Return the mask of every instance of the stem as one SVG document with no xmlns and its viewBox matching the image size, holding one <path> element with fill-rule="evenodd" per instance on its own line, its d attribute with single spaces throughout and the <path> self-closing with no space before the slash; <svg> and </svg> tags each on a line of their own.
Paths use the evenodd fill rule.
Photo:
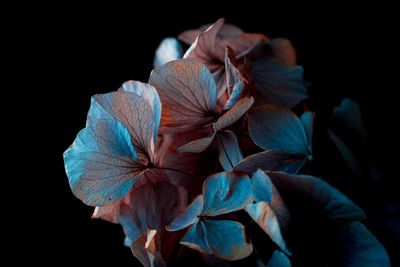
<svg viewBox="0 0 400 267">
<path fill-rule="evenodd" d="M 226 150 L 223 142 L 222 139 L 218 133 L 216 134 L 218 138 L 218 139 L 221 143 L 224 151 L 230 164 L 232 169 L 234 168 L 234 167 Z"/>
</svg>

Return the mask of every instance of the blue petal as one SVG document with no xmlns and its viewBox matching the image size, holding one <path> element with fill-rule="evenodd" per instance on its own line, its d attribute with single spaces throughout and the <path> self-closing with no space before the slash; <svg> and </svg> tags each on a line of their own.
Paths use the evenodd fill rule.
<svg viewBox="0 0 400 267">
<path fill-rule="evenodd" d="M 159 95 L 154 87 L 149 84 L 136 81 L 128 81 L 123 84 L 121 88 L 122 91 L 129 92 L 137 95 L 147 100 L 151 107 L 153 111 L 154 131 L 154 143 L 156 140 L 160 123 L 162 106 Z"/>
<path fill-rule="evenodd" d="M 307 138 L 308 143 L 309 147 L 309 151 L 311 152 L 312 139 L 313 133 L 313 127 L 315 115 L 315 113 L 310 111 L 303 113 L 300 117 L 300 119 L 303 124 Z"/>
<path fill-rule="evenodd" d="M 289 68 L 278 62 L 271 60 L 266 57 L 255 60 L 251 64 L 253 72 L 253 77 L 255 84 L 255 88 L 253 95 L 256 100 L 256 105 L 271 104 L 283 106 L 288 108 L 292 108 L 302 100 L 308 98 L 308 93 L 303 81 L 303 73 L 301 67 L 293 68 Z"/>
<path fill-rule="evenodd" d="M 286 228 L 290 220 L 290 213 L 282 198 L 270 179 L 270 178 L 264 171 L 258 170 L 253 174 L 251 181 L 252 187 L 253 197 L 256 202 L 260 202 L 263 201 L 268 203 L 277 217 L 279 224 L 282 228 Z"/>
<path fill-rule="evenodd" d="M 257 202 L 264 201 L 271 205 L 272 193 L 272 183 L 269 177 L 265 172 L 258 169 L 253 175 L 251 179 L 251 183 L 254 200 Z"/>
<path fill-rule="evenodd" d="M 88 114 L 88 123 L 94 122 L 100 118 L 112 118 L 123 124 L 128 130 L 135 150 L 139 158 L 143 163 L 145 165 L 152 161 L 154 156 L 154 138 L 156 127 L 159 123 L 159 121 L 155 121 L 155 113 L 158 110 L 157 103 L 151 103 L 143 96 L 133 93 L 121 90 L 111 93 L 93 96 L 92 101 L 92 105 Z"/>
<path fill-rule="evenodd" d="M 197 222 L 198 221 L 198 217 L 196 216 L 200 215 L 202 208 L 203 208 L 204 200 L 202 195 L 199 195 L 186 209 L 182 214 L 177 217 L 167 226 L 167 230 L 171 231 L 175 231 L 186 227 Z"/>
<path fill-rule="evenodd" d="M 238 222 L 222 220 L 204 220 L 204 224 L 206 232 L 206 238 L 213 254 L 223 259 L 230 260 L 232 261 L 244 258 L 251 254 L 253 249 L 252 244 L 247 241 L 243 225 Z"/>
<path fill-rule="evenodd" d="M 211 248 L 210 247 L 206 238 L 206 232 L 203 220 L 198 223 L 194 224 L 191 228 L 182 239 L 180 243 L 193 249 L 195 249 L 205 253 L 211 254 L 212 252 Z"/>
<path fill-rule="evenodd" d="M 278 150 L 287 152 L 292 154 L 307 155 L 310 153 L 309 149 L 309 145 L 304 127 L 299 118 L 292 112 L 288 109 L 279 106 L 265 105 L 256 108 L 250 113 L 249 120 L 249 133 L 254 142 L 259 146 L 265 150 Z"/>
<path fill-rule="evenodd" d="M 253 202 L 250 180 L 248 176 L 241 172 L 221 172 L 208 177 L 203 185 L 204 207 L 201 215 L 206 216 L 213 216 L 228 213 L 242 209 L 248 204 Z"/>
<path fill-rule="evenodd" d="M 388 255 L 385 249 L 372 233 L 361 223 L 357 221 L 355 221 L 346 225 L 341 231 L 337 239 L 340 256 L 338 254 L 338 266 L 367 267 L 373 267 L 377 266 L 384 267 L 390 267 L 391 265 Z"/>
<path fill-rule="evenodd" d="M 319 178 L 302 175 L 290 175 L 279 172 L 267 172 L 273 183 L 281 194 L 293 199 L 298 198 L 312 203 L 313 207 L 317 209 L 316 212 L 320 213 L 327 220 L 344 221 L 346 222 L 354 220 L 362 220 L 366 218 L 365 212 L 355 204 L 347 197 L 338 190 Z"/>
<path fill-rule="evenodd" d="M 283 253 L 277 250 L 275 250 L 270 260 L 266 266 L 267 267 L 290 267 L 291 265 L 291 263 L 287 256 Z"/>
<path fill-rule="evenodd" d="M 101 206 L 115 202 L 121 199 L 127 193 L 134 183 L 138 175 L 144 171 L 139 167 L 136 161 L 138 158 L 132 145 L 130 135 L 128 131 L 122 124 L 115 120 L 109 119 L 102 119 L 97 121 L 96 125 L 89 125 L 79 132 L 75 142 L 65 151 L 64 156 L 65 168 L 73 193 L 85 203 L 89 205 L 97 206 Z"/>
<path fill-rule="evenodd" d="M 234 133 L 230 131 L 226 130 L 217 134 L 219 142 L 218 143 L 219 156 L 219 160 L 225 171 L 232 171 L 234 166 L 238 163 L 243 160 L 243 157 L 236 137 Z"/>
<path fill-rule="evenodd" d="M 154 67 L 159 67 L 171 61 L 181 59 L 183 55 L 182 49 L 180 44 L 178 40 L 172 37 L 168 37 L 163 39 L 157 48 L 155 54 L 155 56 L 153 64 Z"/>
<path fill-rule="evenodd" d="M 253 173 L 259 169 L 266 171 L 280 171 L 285 172 L 291 174 L 296 174 L 304 164 L 307 159 L 305 155 L 298 155 L 289 153 L 284 151 L 272 150 L 268 150 L 255 154 L 251 155 L 246 158 L 237 164 L 234 168 L 235 171 L 243 171 L 247 173 Z"/>
<path fill-rule="evenodd" d="M 263 201 L 257 203 L 246 206 L 245 210 L 250 216 L 264 231 L 270 237 L 272 241 L 276 243 L 286 254 L 291 255 L 291 252 L 287 248 L 284 240 L 282 236 L 279 224 L 276 216 L 268 203 Z"/>
</svg>

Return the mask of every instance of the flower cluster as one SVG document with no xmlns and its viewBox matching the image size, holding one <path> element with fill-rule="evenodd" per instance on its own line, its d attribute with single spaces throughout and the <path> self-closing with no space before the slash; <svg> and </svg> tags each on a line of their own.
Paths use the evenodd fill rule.
<svg viewBox="0 0 400 267">
<path fill-rule="evenodd" d="M 64 153 L 65 168 L 72 192 L 87 205 L 96 207 L 93 217 L 121 224 L 126 236 L 125 242 L 144 266 L 184 264 L 186 260 L 195 258 L 204 265 L 226 265 L 291 266 L 291 262 L 317 262 L 326 265 L 365 266 L 390 266 L 386 250 L 362 223 L 366 216 L 363 210 L 337 189 L 308 171 L 314 160 L 313 129 L 315 114 L 307 105 L 308 91 L 303 81 L 303 69 L 296 64 L 296 53 L 290 41 L 283 38 L 270 39 L 262 34 L 246 33 L 221 19 L 214 24 L 183 32 L 178 38 L 165 38 L 157 49 L 149 82 L 129 81 L 116 91 L 93 96 L 88 114 L 86 127 L 79 132 L 74 142 Z M 363 135 L 362 121 L 357 115 L 357 103 L 346 98 L 335 110 L 333 118 L 346 124 L 346 118 L 352 116 L 351 127 Z M 329 137 L 354 175 L 358 175 L 360 167 L 354 155 L 332 130 L 328 130 Z M 307 232 L 320 231 L 327 234 L 321 237 L 329 246 L 323 254 L 319 244 L 307 249 L 301 247 L 301 238 L 307 237 Z M 185 44 L 189 48 L 183 53 Z"/>
</svg>

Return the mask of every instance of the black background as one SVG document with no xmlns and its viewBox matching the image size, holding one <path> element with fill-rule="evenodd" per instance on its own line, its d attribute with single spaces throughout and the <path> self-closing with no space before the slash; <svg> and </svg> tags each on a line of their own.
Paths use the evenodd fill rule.
<svg viewBox="0 0 400 267">
<path fill-rule="evenodd" d="M 22 235 L 12 245 L 21 255 L 17 260 L 26 258 L 43 263 L 103 266 L 111 264 L 115 266 L 133 266 L 138 263 L 128 248 L 123 246 L 124 235 L 120 226 L 99 220 L 89 219 L 94 209 L 86 206 L 72 195 L 64 170 L 62 154 L 74 140 L 76 135 L 84 126 L 92 95 L 116 90 L 127 80 L 147 81 L 150 73 L 155 49 L 164 37 L 177 36 L 180 32 L 213 22 L 222 17 L 226 18 L 226 22 L 237 25 L 247 32 L 260 32 L 272 37 L 288 37 L 297 49 L 298 63 L 304 67 L 306 80 L 313 82 L 312 95 L 316 110 L 323 112 L 338 104 L 343 97 L 350 96 L 360 103 L 364 121 L 369 131 L 369 147 L 370 155 L 380 171 L 390 177 L 393 159 L 386 154 L 392 149 L 393 124 L 397 121 L 388 100 L 394 96 L 394 86 L 386 81 L 395 72 L 385 63 L 393 57 L 391 35 L 391 16 L 373 7 L 363 8 L 325 6 L 293 7 L 288 4 L 284 7 L 256 4 L 245 1 L 240 6 L 228 5 L 220 7 L 198 3 L 192 5 L 187 3 L 181 7 L 153 4 L 111 10 L 108 6 L 92 6 L 88 8 L 80 6 L 39 7 L 40 12 L 33 11 L 23 25 L 13 32 L 17 45 L 17 54 L 22 56 L 18 63 L 28 81 L 22 88 L 20 83 L 14 84 L 23 95 L 31 114 L 27 113 L 25 125 L 29 130 L 23 137 L 29 148 L 25 155 L 34 165 L 24 177 L 25 187 L 30 194 L 28 200 L 18 207 L 24 226 L 17 231 Z"/>
</svg>

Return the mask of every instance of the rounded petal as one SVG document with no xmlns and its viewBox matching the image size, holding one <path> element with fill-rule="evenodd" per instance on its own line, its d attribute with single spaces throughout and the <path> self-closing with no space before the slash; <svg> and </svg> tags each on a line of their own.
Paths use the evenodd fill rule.
<svg viewBox="0 0 400 267">
<path fill-rule="evenodd" d="M 161 103 L 160 98 L 155 88 L 149 84 L 131 80 L 131 81 L 126 82 L 122 85 L 121 90 L 127 92 L 135 94 L 147 100 L 151 107 L 153 112 L 154 130 L 154 142 L 156 142 L 156 138 L 157 136 L 160 123 L 162 106 Z"/>
<path fill-rule="evenodd" d="M 131 137 L 129 131 L 120 123 L 113 119 L 99 119 L 95 125 L 90 124 L 78 133 L 77 137 L 73 144 L 65 151 L 64 156 L 65 168 L 73 194 L 87 204 L 95 206 L 103 206 L 120 200 L 128 192 L 135 182 L 139 175 L 145 171 L 138 162 L 138 157 L 131 142 Z"/>
<path fill-rule="evenodd" d="M 319 214 L 323 215 L 323 219 L 344 222 L 356 220 L 362 220 L 366 218 L 365 212 L 355 204 L 347 197 L 338 190 L 319 178 L 302 175 L 290 175 L 280 172 L 267 172 L 273 183 L 281 194 L 292 200 L 298 199 L 310 204 Z"/>
<path fill-rule="evenodd" d="M 204 207 L 201 216 L 216 216 L 222 214 L 228 213 L 242 209 L 248 204 L 253 202 L 250 179 L 247 175 L 241 172 L 221 172 L 208 177 L 203 185 Z"/>
<path fill-rule="evenodd" d="M 214 79 L 209 70 L 202 64 L 193 60 L 182 59 L 182 60 L 173 61 L 153 70 L 151 73 L 149 83 L 157 89 L 163 106 L 161 118 L 161 124 L 175 131 L 193 130 L 211 122 L 213 118 L 212 114 L 216 105 L 216 87 Z"/>
<path fill-rule="evenodd" d="M 120 218 L 120 222 L 124 229 L 125 233 L 131 241 L 143 236 L 147 236 L 147 230 L 158 230 L 169 224 L 181 210 L 182 206 L 181 202 L 187 200 L 181 198 L 179 188 L 167 182 L 159 182 L 154 184 L 148 183 L 137 188 L 132 194 L 129 204 L 125 204 L 121 205 Z"/>
<path fill-rule="evenodd" d="M 167 226 L 167 230 L 172 231 L 174 231 L 182 229 L 188 226 L 197 222 L 198 221 L 198 217 L 197 216 L 201 214 L 202 208 L 203 208 L 204 200 L 202 195 L 198 195 L 195 199 L 186 209 L 186 210 L 177 217 Z"/>
<path fill-rule="evenodd" d="M 106 94 L 95 95 L 92 99 L 92 106 L 96 107 L 101 105 L 101 108 L 90 108 L 88 115 L 88 122 L 96 121 L 96 119 L 106 117 L 115 119 L 124 125 L 128 130 L 131 137 L 131 141 L 140 160 L 143 161 L 143 165 L 147 165 L 154 157 L 154 136 L 156 135 L 155 131 L 159 124 L 157 118 L 157 113 L 161 107 L 155 92 L 151 93 L 145 93 L 139 94 L 120 90 L 118 91 Z M 153 90 L 151 87 L 136 83 L 136 90 Z M 151 102 L 147 99 L 154 99 L 155 101 Z"/>
<path fill-rule="evenodd" d="M 385 249 L 372 233 L 361 223 L 357 221 L 355 221 L 348 224 L 341 230 L 337 239 L 337 246 L 340 254 L 336 256 L 338 266 L 354 266 L 371 267 L 376 266 L 389 267 L 391 266 L 389 257 Z"/>
<path fill-rule="evenodd" d="M 295 49 L 292 44 L 291 41 L 285 38 L 275 38 L 268 40 L 267 44 L 266 44 L 268 48 L 267 52 L 267 56 L 273 60 L 275 60 L 279 62 L 288 67 L 295 68 L 296 66 L 296 53 Z"/>
<path fill-rule="evenodd" d="M 238 222 L 233 221 L 219 220 L 204 220 L 205 234 L 206 240 L 207 240 L 213 254 L 220 258 L 232 261 L 241 259 L 246 257 L 251 254 L 253 249 L 252 245 L 246 238 L 244 226 Z"/>
<path fill-rule="evenodd" d="M 288 109 L 279 106 L 269 105 L 265 105 L 256 108 L 249 114 L 249 133 L 254 142 L 259 146 L 265 150 L 278 150 L 287 152 L 293 154 L 308 155 L 309 151 L 309 146 L 306 133 L 303 125 L 299 118 L 292 112 Z"/>
<path fill-rule="evenodd" d="M 159 67 L 171 61 L 177 60 L 182 58 L 183 54 L 181 46 L 179 42 L 176 38 L 170 37 L 168 37 L 163 39 L 157 48 L 155 54 L 155 56 L 153 64 L 154 67 Z"/>
<path fill-rule="evenodd" d="M 274 61 L 265 56 L 251 62 L 252 74 L 252 79 L 254 82 L 255 88 L 252 93 L 256 100 L 256 105 L 271 104 L 283 106 L 288 108 L 292 108 L 298 104 L 302 100 L 308 98 L 308 92 L 306 87 L 303 82 L 303 72 L 301 67 L 291 68 L 287 67 L 279 62 Z"/>
<path fill-rule="evenodd" d="M 213 254 L 218 257 L 230 261 L 242 259 L 250 255 L 253 249 L 252 244 L 246 240 L 245 230 L 243 225 L 238 222 L 222 220 L 204 220 L 194 225 L 190 231 L 184 236 L 180 243 L 191 248 L 204 253 Z"/>
</svg>

